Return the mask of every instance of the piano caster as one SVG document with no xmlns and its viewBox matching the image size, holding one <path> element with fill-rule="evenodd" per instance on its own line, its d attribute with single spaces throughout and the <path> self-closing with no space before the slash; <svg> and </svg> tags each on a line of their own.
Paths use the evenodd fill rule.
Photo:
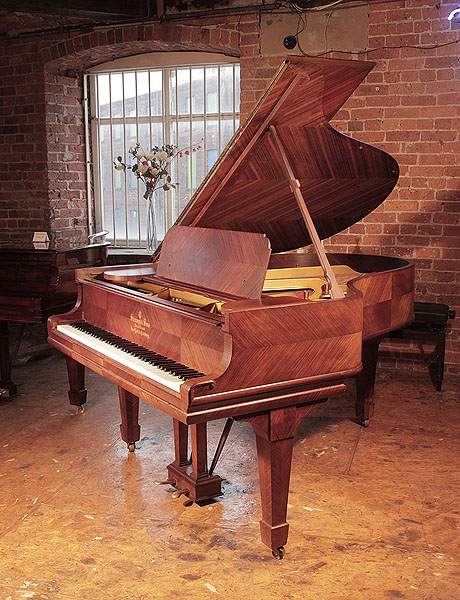
<svg viewBox="0 0 460 600">
<path fill-rule="evenodd" d="M 180 498 L 181 496 L 189 493 L 189 490 L 187 489 L 179 489 L 172 493 L 172 498 L 175 499 Z"/>
<path fill-rule="evenodd" d="M 78 406 L 77 410 L 77 414 L 83 414 L 85 412 L 85 408 L 84 405 L 80 405 L 82 406 Z"/>
<path fill-rule="evenodd" d="M 361 426 L 366 428 L 369 427 L 370 419 L 361 419 L 359 423 Z"/>
<path fill-rule="evenodd" d="M 284 558 L 285 554 L 285 548 L 282 546 L 272 550 L 272 556 L 280 560 L 281 560 Z"/>
<path fill-rule="evenodd" d="M 172 479 L 168 479 L 166 480 L 154 480 L 154 484 L 159 485 L 175 485 L 175 481 Z"/>
<path fill-rule="evenodd" d="M 132 442 L 127 444 L 128 450 L 131 453 L 135 452 L 136 446 L 135 447 L 135 442 Z"/>
</svg>

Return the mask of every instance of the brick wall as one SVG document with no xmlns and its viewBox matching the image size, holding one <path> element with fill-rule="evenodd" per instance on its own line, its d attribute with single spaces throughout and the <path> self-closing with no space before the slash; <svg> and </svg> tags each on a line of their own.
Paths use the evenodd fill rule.
<svg viewBox="0 0 460 600">
<path fill-rule="evenodd" d="M 459 44 L 454 44 L 428 50 L 409 48 L 380 50 L 368 56 L 378 64 L 337 117 L 335 125 L 342 131 L 385 150 L 396 158 L 400 166 L 400 179 L 395 190 L 382 206 L 352 228 L 334 237 L 330 246 L 332 250 L 357 251 L 393 255 L 412 259 L 416 265 L 416 300 L 449 304 L 460 315 L 460 116 L 459 109 L 460 87 L 460 71 Z M 393 2 L 371 5 L 369 20 L 369 47 L 443 44 L 460 38 L 460 29 L 451 29 L 446 17 L 459 3 L 412 0 L 407 2 Z M 460 319 L 452 322 L 446 345 L 447 372 L 460 373 Z M 399 358 L 398 345 L 386 346 L 386 356 L 395 357 L 404 367 L 413 356 L 404 352 Z"/>
<path fill-rule="evenodd" d="M 329 56 L 339 58 L 356 58 L 375 61 L 376 65 L 365 81 L 347 102 L 332 123 L 340 131 L 386 151 L 395 157 L 400 166 L 400 177 L 397 187 L 383 205 L 357 224 L 325 242 L 328 251 L 379 254 L 411 259 L 416 265 L 416 300 L 445 303 L 457 311 L 459 318 L 452 322 L 446 345 L 446 372 L 460 373 L 460 73 L 459 43 L 426 50 L 411 48 L 388 49 L 352 57 L 337 53 Z M 460 38 L 460 29 L 451 29 L 446 15 L 459 4 L 454 2 L 434 3 L 427 0 L 406 1 L 369 4 L 369 49 L 385 46 L 443 44 Z M 257 36 L 257 16 L 244 16 L 241 35 L 242 111 L 248 112 L 284 56 L 266 58 L 259 56 L 259 40 Z M 404 342 L 387 343 L 383 344 L 385 362 L 405 368 L 426 369 L 419 360 L 421 353 L 419 348 L 408 351 Z M 428 344 L 422 351 L 431 352 Z"/>
<path fill-rule="evenodd" d="M 26 36 L 0 41 L 0 173 L 3 184 L 0 193 L 0 234 L 3 239 L 29 239 L 36 230 L 48 231 L 59 245 L 86 243 L 88 234 L 87 189 L 85 158 L 83 89 L 83 71 L 89 67 L 115 58 L 155 51 L 196 51 L 219 52 L 233 57 L 239 54 L 238 16 L 228 16 L 218 19 L 156 24 L 125 26 L 99 29 L 90 33 L 74 31 L 61 34 Z"/>
<path fill-rule="evenodd" d="M 46 230 L 49 219 L 49 210 L 47 198 L 46 141 L 45 126 L 45 103 L 43 73 L 43 66 L 37 55 L 36 45 L 32 43 L 25 44 L 16 38 L 0 45 L 0 181 L 0 234 L 3 239 L 20 237 L 25 230 Z"/>
<path fill-rule="evenodd" d="M 110 59 L 143 52 L 171 50 L 220 51 L 241 58 L 241 116 L 248 113 L 285 56 L 281 47 L 279 56 L 260 56 L 259 14 L 244 14 L 205 20 L 109 28 L 88 33 L 74 32 L 52 37 L 38 36 L 0 42 L 0 84 L 1 88 L 0 127 L 2 186 L 0 194 L 0 231 L 4 237 L 38 229 L 52 229 L 55 238 L 64 242 L 86 240 L 86 185 L 83 148 L 82 69 Z M 416 264 L 416 298 L 423 301 L 444 302 L 459 312 L 459 318 L 453 322 L 447 345 L 447 371 L 460 374 L 460 314 L 459 297 L 460 271 L 459 132 L 460 118 L 458 105 L 460 71 L 459 44 L 435 49 L 392 48 L 353 57 L 374 60 L 378 63 L 365 82 L 340 111 L 333 123 L 340 131 L 386 150 L 398 160 L 401 170 L 400 183 L 387 201 L 364 220 L 326 242 L 328 250 L 382 254 L 411 258 Z M 369 49 L 384 46 L 441 44 L 460 38 L 460 30 L 451 30 L 446 16 L 458 4 L 423 0 L 369 3 Z M 391 349 L 391 354 L 397 363 L 410 360 Z"/>
</svg>

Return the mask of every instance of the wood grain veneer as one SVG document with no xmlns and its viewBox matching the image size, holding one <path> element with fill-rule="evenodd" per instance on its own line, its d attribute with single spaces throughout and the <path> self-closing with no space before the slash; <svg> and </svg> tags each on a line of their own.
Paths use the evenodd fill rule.
<svg viewBox="0 0 460 600">
<path fill-rule="evenodd" d="M 198 309 L 128 288 L 122 284 L 139 276 L 139 266 L 113 268 L 106 281 L 100 269 L 85 269 L 78 277 L 80 291 L 76 309 L 64 316 L 49 319 L 49 341 L 68 355 L 71 402 L 78 405 L 87 400 L 80 363 L 111 379 L 121 388 L 122 434 L 126 442 L 138 440 L 138 397 L 170 414 L 174 418 L 175 459 L 168 468 L 169 477 L 196 502 L 221 494 L 220 478 L 207 473 L 206 422 L 224 417 L 249 421 L 256 435 L 262 506 L 261 539 L 280 557 L 288 536 L 287 509 L 290 469 L 295 432 L 299 421 L 316 405 L 344 391 L 346 377 L 357 376 L 356 416 L 364 425 L 373 413 L 374 383 L 379 337 L 393 328 L 400 327 L 412 318 L 414 268 L 406 261 L 390 257 L 328 254 L 329 263 L 354 269 L 345 278 L 347 297 L 312 301 L 286 296 L 266 296 L 261 293 L 268 263 L 271 269 L 304 267 L 319 264 L 316 257 L 299 253 L 270 256 L 270 247 L 279 252 L 307 245 L 311 239 L 282 167 L 269 128 L 273 126 L 293 183 L 299 185 L 320 238 L 329 237 L 360 219 L 381 203 L 397 182 L 398 167 L 393 158 L 379 150 L 336 132 L 328 122 L 372 67 L 372 63 L 324 59 L 290 58 L 284 63 L 246 123 L 240 128 L 163 243 L 154 272 L 144 280 L 218 299 L 222 306 L 220 315 L 204 313 Z M 136 371 L 69 339 L 57 329 L 57 325 L 82 319 L 204 373 L 201 377 L 185 381 L 178 392 L 141 377 Z M 187 455 L 189 427 L 192 441 L 192 462 Z"/>
</svg>

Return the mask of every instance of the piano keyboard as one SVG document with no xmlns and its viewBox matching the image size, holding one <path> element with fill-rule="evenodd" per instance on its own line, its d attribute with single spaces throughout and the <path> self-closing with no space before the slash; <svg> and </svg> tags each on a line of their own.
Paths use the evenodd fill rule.
<svg viewBox="0 0 460 600">
<path fill-rule="evenodd" d="M 88 323 L 84 322 L 57 326 L 57 330 L 69 337 L 135 371 L 179 393 L 182 384 L 185 380 L 202 376 L 199 372 L 140 346 Z"/>
</svg>

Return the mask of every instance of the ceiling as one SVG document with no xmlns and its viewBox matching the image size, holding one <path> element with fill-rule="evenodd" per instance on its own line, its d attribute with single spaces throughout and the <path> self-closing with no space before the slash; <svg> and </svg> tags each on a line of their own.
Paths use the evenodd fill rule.
<svg viewBox="0 0 460 600">
<path fill-rule="evenodd" d="M 285 0 L 280 4 L 275 0 L 268 1 L 262 0 L 23 0 L 18 6 L 9 0 L 0 0 L 0 37 L 11 37 L 39 31 L 61 30 L 75 27 L 111 24 L 144 21 L 160 18 L 183 18 L 220 11 L 237 10 L 242 11 L 257 8 L 267 10 L 275 6 L 286 9 L 290 3 L 293 10 L 316 10 L 350 2 L 358 2 L 367 0 Z M 16 10 L 19 5 L 21 10 Z"/>
<path fill-rule="evenodd" d="M 157 2 L 153 0 L 98 0 L 24 0 L 18 5 L 8 0 L 0 0 L 0 36 L 13 36 L 35 31 L 58 29 L 84 25 L 88 25 L 145 20 L 157 16 Z M 159 0 L 158 7 L 163 2 Z"/>
</svg>

